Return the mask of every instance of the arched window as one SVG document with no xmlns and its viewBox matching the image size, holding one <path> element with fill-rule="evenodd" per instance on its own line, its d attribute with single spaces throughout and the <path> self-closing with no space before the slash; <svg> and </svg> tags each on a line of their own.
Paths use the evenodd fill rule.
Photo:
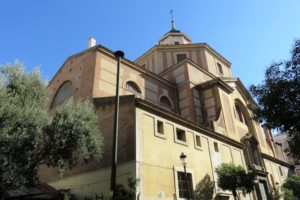
<svg viewBox="0 0 300 200">
<path fill-rule="evenodd" d="M 52 102 L 52 103 L 51 107 L 53 108 L 62 103 L 71 96 L 72 96 L 72 85 L 70 81 L 67 81 L 63 83 L 58 90 Z"/>
<path fill-rule="evenodd" d="M 172 104 L 170 100 L 168 100 L 170 99 L 165 96 L 162 96 L 160 99 L 160 104 L 165 107 L 171 110 L 172 110 Z"/>
<path fill-rule="evenodd" d="M 126 89 L 127 89 L 135 93 L 141 94 L 141 90 L 137 84 L 135 82 L 131 81 L 127 81 L 125 85 Z"/>
<path fill-rule="evenodd" d="M 237 102 L 235 104 L 236 118 L 241 122 L 247 125 L 247 121 L 242 109 L 240 104 Z"/>
</svg>

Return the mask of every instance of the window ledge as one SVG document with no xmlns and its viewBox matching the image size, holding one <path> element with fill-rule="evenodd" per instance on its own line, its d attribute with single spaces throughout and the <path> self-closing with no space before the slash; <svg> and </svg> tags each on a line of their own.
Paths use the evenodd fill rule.
<svg viewBox="0 0 300 200">
<path fill-rule="evenodd" d="M 165 134 L 160 134 L 162 133 L 155 132 L 155 134 L 154 135 L 159 138 L 164 139 L 166 140 L 167 138 Z"/>
<path fill-rule="evenodd" d="M 182 144 L 180 145 L 188 146 L 187 142 L 182 141 L 177 139 L 175 139 L 175 143 Z"/>
<path fill-rule="evenodd" d="M 203 147 L 197 146 L 195 146 L 195 149 L 202 151 L 203 151 Z"/>
</svg>

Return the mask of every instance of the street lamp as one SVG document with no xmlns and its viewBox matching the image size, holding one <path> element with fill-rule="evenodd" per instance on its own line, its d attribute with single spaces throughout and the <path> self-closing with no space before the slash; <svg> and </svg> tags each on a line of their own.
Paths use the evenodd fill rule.
<svg viewBox="0 0 300 200">
<path fill-rule="evenodd" d="M 119 112 L 119 78 L 120 64 L 121 58 L 125 57 L 124 56 L 124 52 L 120 51 L 117 51 L 113 53 L 117 60 L 117 67 L 116 86 L 115 106 L 114 125 L 113 145 L 112 154 L 112 160 L 111 179 L 111 183 L 110 188 L 113 193 L 112 195 L 112 199 L 114 199 L 115 195 L 116 177 L 117 158 L 118 138 L 118 132 Z"/>
<path fill-rule="evenodd" d="M 184 168 L 185 177 L 187 190 L 187 200 L 188 200 L 190 199 L 189 194 L 190 196 L 189 191 L 190 193 L 189 188 L 188 178 L 186 170 L 186 164 L 187 166 L 186 160 L 187 156 L 183 153 L 180 155 L 180 159 Z"/>
</svg>

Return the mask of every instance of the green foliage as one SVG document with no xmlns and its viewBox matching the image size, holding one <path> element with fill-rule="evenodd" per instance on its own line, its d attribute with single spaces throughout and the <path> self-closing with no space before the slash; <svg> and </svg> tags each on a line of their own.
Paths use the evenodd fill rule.
<svg viewBox="0 0 300 200">
<path fill-rule="evenodd" d="M 195 195 L 197 200 L 206 200 L 213 199 L 214 190 L 215 186 L 215 182 L 211 180 L 211 178 L 207 173 L 202 180 L 197 184 L 195 191 Z"/>
<path fill-rule="evenodd" d="M 138 185 L 140 180 L 136 178 L 132 177 L 129 177 L 127 181 L 127 188 L 121 184 L 118 184 L 116 185 L 115 198 L 113 199 L 118 200 L 135 200 L 136 198 L 136 193 Z"/>
<path fill-rule="evenodd" d="M 0 194 L 5 190 L 36 183 L 38 181 L 37 174 L 37 167 L 41 164 L 47 164 L 48 166 L 62 168 L 73 166 L 76 163 L 77 155 L 82 155 L 87 159 L 94 159 L 99 158 L 101 151 L 101 139 L 96 120 L 96 116 L 91 105 L 86 101 L 82 102 L 80 101 L 76 102 L 71 99 L 59 108 L 52 115 L 48 115 L 47 108 L 46 83 L 41 81 L 39 71 L 37 69 L 30 73 L 26 73 L 21 63 L 16 62 L 14 65 L 8 64 L 1 67 L 0 76 L 0 175 Z"/>
<path fill-rule="evenodd" d="M 228 164 L 224 163 L 219 166 L 215 170 L 218 176 L 218 183 L 217 181 L 218 187 L 219 187 L 224 190 L 227 190 L 232 191 L 233 196 L 236 197 L 237 195 L 237 190 L 242 190 L 245 192 L 250 193 L 252 190 L 254 186 L 254 180 L 255 176 L 251 173 L 247 174 L 242 166 L 236 166 L 232 163 Z"/>
<path fill-rule="evenodd" d="M 294 198 L 293 191 L 288 189 L 282 188 L 281 190 L 283 199 L 286 200 L 293 200 Z"/>
<path fill-rule="evenodd" d="M 290 143 L 291 153 L 296 157 L 300 158 L 300 146 L 298 145 L 300 141 L 300 70 L 300 40 L 295 40 L 291 54 L 291 59 L 285 62 L 275 63 L 268 67 L 265 73 L 265 79 L 263 83 L 256 86 L 252 85 L 250 88 L 251 93 L 257 98 L 258 104 L 259 106 L 255 113 L 257 119 L 270 125 L 271 128 L 276 128 L 282 131 L 288 132 L 290 136 Z"/>
<path fill-rule="evenodd" d="M 269 193 L 268 195 L 267 193 L 268 199 L 275 200 L 281 200 L 282 198 L 282 194 L 279 193 L 281 192 L 277 189 L 271 189 L 270 195 Z"/>
<path fill-rule="evenodd" d="M 99 155 L 101 154 L 101 139 L 97 125 L 97 116 L 94 114 L 92 105 L 88 101 L 84 101 L 77 103 L 71 98 L 65 103 L 57 109 L 52 119 L 51 123 L 46 126 L 45 131 L 47 134 L 47 147 L 48 152 L 51 156 L 45 162 L 46 165 L 57 167 L 61 169 L 65 168 L 65 163 L 70 167 L 74 166 L 77 163 L 73 163 L 77 160 L 78 155 L 84 156 L 85 160 L 95 159 L 99 159 Z M 57 148 L 52 148 L 53 145 Z"/>
<path fill-rule="evenodd" d="M 292 191 L 292 192 L 296 197 L 300 198 L 300 177 L 298 176 L 292 176 L 288 178 L 287 178 L 282 186 L 285 189 Z"/>
</svg>

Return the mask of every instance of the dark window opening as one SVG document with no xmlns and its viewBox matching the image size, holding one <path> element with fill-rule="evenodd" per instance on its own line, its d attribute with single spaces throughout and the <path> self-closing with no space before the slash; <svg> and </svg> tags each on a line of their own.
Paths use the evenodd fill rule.
<svg viewBox="0 0 300 200">
<path fill-rule="evenodd" d="M 177 61 L 178 63 L 185 59 L 186 59 L 186 54 L 177 54 Z"/>
<path fill-rule="evenodd" d="M 161 134 L 164 134 L 164 125 L 162 121 L 157 120 L 157 132 Z"/>
<path fill-rule="evenodd" d="M 283 176 L 283 172 L 281 167 L 279 166 L 280 175 Z"/>
<path fill-rule="evenodd" d="M 201 147 L 201 139 L 199 135 L 196 135 L 195 137 L 196 141 L 196 145 L 197 147 Z"/>
<path fill-rule="evenodd" d="M 187 177 L 186 174 L 183 172 L 177 172 L 178 179 L 178 183 L 179 197 L 182 198 L 187 198 L 189 193 L 189 197 L 192 198 L 193 194 L 192 180 L 192 176 L 191 173 L 187 173 Z"/>
<path fill-rule="evenodd" d="M 247 124 L 245 118 L 241 109 L 239 105 L 236 104 L 235 107 L 238 120 L 243 123 Z"/>
<path fill-rule="evenodd" d="M 180 140 L 186 142 L 186 135 L 184 130 L 177 128 L 176 129 L 176 134 L 177 140 Z"/>
<path fill-rule="evenodd" d="M 216 142 L 214 142 L 214 148 L 215 152 L 219 152 L 218 143 Z"/>
<path fill-rule="evenodd" d="M 141 91 L 137 84 L 132 81 L 130 81 L 126 82 L 126 86 L 125 84 L 126 89 L 127 89 L 135 93 L 137 93 L 141 94 Z"/>
<path fill-rule="evenodd" d="M 172 105 L 170 101 L 166 96 L 162 96 L 160 99 L 160 104 L 165 107 L 171 110 L 172 110 Z"/>
<path fill-rule="evenodd" d="M 179 45 L 179 42 L 177 41 L 176 40 L 174 44 L 176 45 Z"/>
<path fill-rule="evenodd" d="M 223 71 L 222 65 L 219 63 L 217 63 L 219 73 L 223 75 L 224 74 Z"/>
</svg>

